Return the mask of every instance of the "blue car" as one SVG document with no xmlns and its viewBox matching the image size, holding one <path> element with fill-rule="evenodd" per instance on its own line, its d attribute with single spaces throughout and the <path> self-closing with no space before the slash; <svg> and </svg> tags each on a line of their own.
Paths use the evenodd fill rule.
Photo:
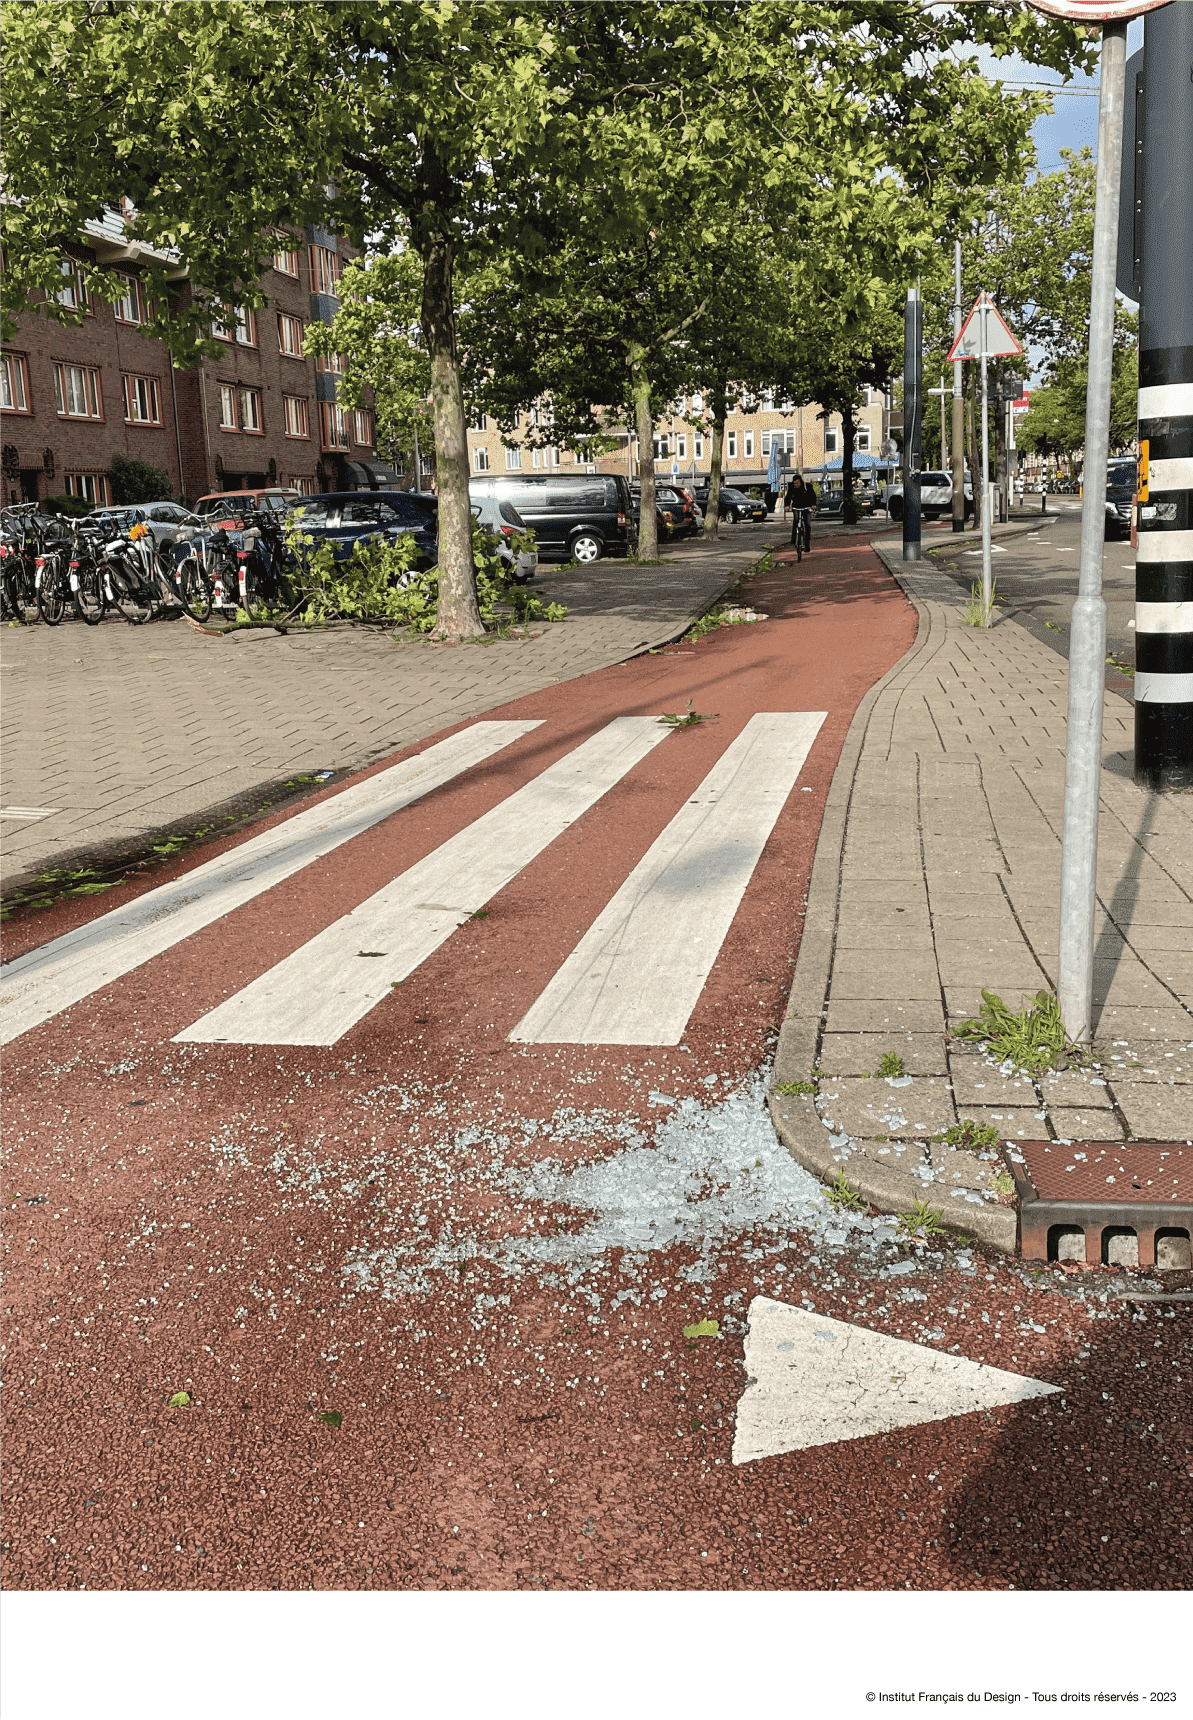
<svg viewBox="0 0 1193 1720">
<path fill-rule="evenodd" d="M 397 490 L 333 492 L 303 498 L 295 505 L 294 516 L 302 533 L 313 538 L 316 546 L 325 539 L 330 541 L 336 560 L 348 559 L 357 540 L 380 536 L 395 541 L 407 532 L 412 534 L 419 552 L 417 567 L 431 567 L 437 560 L 437 497 Z"/>
</svg>

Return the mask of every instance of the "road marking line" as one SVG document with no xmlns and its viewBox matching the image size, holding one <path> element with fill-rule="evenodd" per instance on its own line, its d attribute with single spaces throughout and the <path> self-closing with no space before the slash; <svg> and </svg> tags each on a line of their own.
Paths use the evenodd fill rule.
<svg viewBox="0 0 1193 1720">
<path fill-rule="evenodd" d="M 0 818 L 17 819 L 36 821 L 55 814 L 61 810 L 53 808 L 36 808 L 8 806 L 0 808 Z"/>
<path fill-rule="evenodd" d="M 619 717 L 320 934 L 175 1037 L 178 1041 L 331 1046 L 389 994 L 394 983 L 406 977 L 648 754 L 668 733 L 655 716 Z M 361 951 L 384 951 L 385 962 L 361 961 Z"/>
<path fill-rule="evenodd" d="M 762 852 L 827 713 L 808 713 L 760 713 L 752 717 L 691 798 L 674 817 L 510 1035 L 517 1042 L 678 1045 Z"/>
<path fill-rule="evenodd" d="M 750 1304 L 744 1356 L 748 1384 L 739 1402 L 732 1454 L 733 1464 L 892 1431 L 1054 1394 L 1060 1387 L 765 1298 L 757 1296 Z"/>
<path fill-rule="evenodd" d="M 0 1043 L 7 1043 L 199 931 L 540 726 L 538 721 L 481 722 L 298 815 L 181 877 L 6 965 L 0 982 Z"/>
</svg>

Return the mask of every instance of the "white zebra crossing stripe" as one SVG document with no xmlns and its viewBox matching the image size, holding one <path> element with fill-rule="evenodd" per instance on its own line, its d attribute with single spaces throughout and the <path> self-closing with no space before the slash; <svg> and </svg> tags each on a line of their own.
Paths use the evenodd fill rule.
<svg viewBox="0 0 1193 1720">
<path fill-rule="evenodd" d="M 6 965 L 0 984 L 0 1043 L 6 1043 L 121 977 L 232 911 L 540 726 L 538 721 L 480 722 L 275 827 L 181 877 Z"/>
<path fill-rule="evenodd" d="M 281 962 L 176 1036 L 178 1041 L 331 1046 L 482 907 L 669 734 L 655 716 L 620 717 Z"/>
<path fill-rule="evenodd" d="M 752 717 L 688 802 L 677 813 L 510 1036 L 514 1041 L 595 1044 L 678 1045 L 766 842 L 800 772 L 827 713 L 809 713 L 760 713 Z"/>
<path fill-rule="evenodd" d="M 734 1464 L 914 1426 L 1056 1393 L 1060 1387 L 762 1297 L 751 1301 L 744 1351 L 747 1385 L 738 1405 L 732 1460 Z"/>
</svg>

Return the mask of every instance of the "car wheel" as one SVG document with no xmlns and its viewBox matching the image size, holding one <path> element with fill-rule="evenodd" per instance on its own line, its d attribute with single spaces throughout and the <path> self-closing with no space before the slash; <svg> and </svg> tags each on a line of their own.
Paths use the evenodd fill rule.
<svg viewBox="0 0 1193 1720">
<path fill-rule="evenodd" d="M 887 507 L 888 518 L 892 521 L 896 522 L 901 520 L 903 516 L 903 506 L 901 500 L 892 498 Z"/>
<path fill-rule="evenodd" d="M 591 533 L 583 532 L 573 539 L 571 547 L 573 560 L 581 564 L 591 564 L 599 560 L 603 552 L 603 544 Z"/>
</svg>

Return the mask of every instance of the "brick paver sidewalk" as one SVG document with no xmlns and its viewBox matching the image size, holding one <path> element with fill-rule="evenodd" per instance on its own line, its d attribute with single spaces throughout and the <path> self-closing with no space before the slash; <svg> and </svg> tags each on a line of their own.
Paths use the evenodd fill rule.
<svg viewBox="0 0 1193 1720">
<path fill-rule="evenodd" d="M 801 1158 L 823 1172 L 848 1164 L 848 1177 L 886 1210 L 909 1210 L 913 1197 L 962 1200 L 965 1226 L 1013 1248 L 1014 1210 L 994 1197 L 995 1168 L 928 1138 L 964 1119 L 992 1125 L 1002 1139 L 1193 1138 L 1193 796 L 1151 794 L 1133 782 L 1133 713 L 1127 700 L 1110 691 L 1105 698 L 1095 969 L 1095 1029 L 1100 1067 L 1050 1074 L 1035 1083 L 950 1040 L 949 1029 L 978 1011 L 984 986 L 1017 1012 L 1037 990 L 1056 990 L 1068 663 L 1009 616 L 985 632 L 964 624 L 964 595 L 949 576 L 924 563 L 904 566 L 894 548 L 879 551 L 921 614 L 920 633 L 912 652 L 867 696 L 851 728 L 826 806 L 795 981 L 776 1066 L 777 1082 L 807 1081 L 818 1070 L 819 1094 L 778 1096 L 771 1102 L 780 1132 Z M 914 1079 L 895 1088 L 873 1077 L 884 1052 L 897 1053 Z"/>
<path fill-rule="evenodd" d="M 207 636 L 177 619 L 134 629 L 115 617 L 93 630 L 80 623 L 3 631 L 3 794 L 0 806 L 5 888 L 16 889 L 46 867 L 84 864 L 97 854 L 202 826 L 210 816 L 251 809 L 297 774 L 358 768 L 435 732 L 549 684 L 579 676 L 676 637 L 771 546 L 785 543 L 789 528 L 773 520 L 760 526 L 726 527 L 716 545 L 693 540 L 667 550 L 658 567 L 610 559 L 585 570 L 543 565 L 536 591 L 569 607 L 566 623 L 536 627 L 533 638 L 450 647 L 361 629 L 279 635 L 271 629 Z"/>
</svg>

